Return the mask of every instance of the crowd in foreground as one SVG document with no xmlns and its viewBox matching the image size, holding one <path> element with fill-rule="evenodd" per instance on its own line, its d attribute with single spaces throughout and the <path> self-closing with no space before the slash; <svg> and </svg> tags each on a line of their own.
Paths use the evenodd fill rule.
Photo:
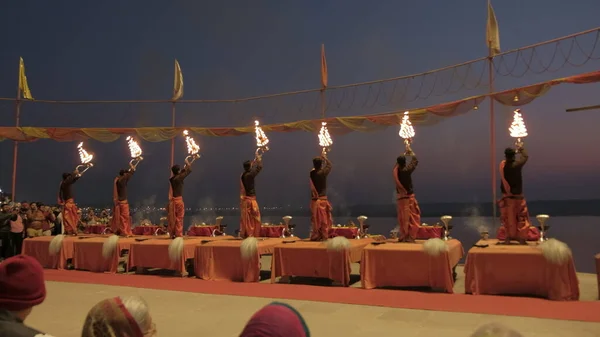
<svg viewBox="0 0 600 337">
<path fill-rule="evenodd" d="M 23 255 L 17 255 L 0 263 L 0 337 L 52 337 L 28 326 L 25 322 L 35 306 L 44 302 L 46 295 L 46 291 L 43 268 L 38 261 L 31 257 Z M 158 328 L 153 321 L 147 303 L 141 297 L 113 297 L 101 301 L 90 309 L 83 324 L 81 337 L 134 337 L 157 336 Z M 246 324 L 239 336 L 244 337 L 310 337 L 310 331 L 303 317 L 297 310 L 285 303 L 274 302 L 264 307 L 254 314 Z M 488 324 L 477 330 L 472 336 L 477 337 L 491 336 L 504 337 L 521 337 L 518 332 L 496 324 Z"/>
</svg>

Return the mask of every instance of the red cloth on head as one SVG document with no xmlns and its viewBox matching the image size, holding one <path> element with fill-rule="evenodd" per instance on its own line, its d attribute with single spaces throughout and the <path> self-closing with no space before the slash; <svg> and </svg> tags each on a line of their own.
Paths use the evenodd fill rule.
<svg viewBox="0 0 600 337">
<path fill-rule="evenodd" d="M 293 308 L 287 304 L 274 302 L 264 307 L 252 316 L 239 337 L 310 337 L 310 332 L 302 316 Z"/>
<path fill-rule="evenodd" d="M 5 260 L 0 265 L 0 309 L 12 311 L 20 311 L 25 310 L 42 303 L 46 296 L 46 292 L 43 267 L 36 259 L 25 255 L 18 255 Z"/>
</svg>

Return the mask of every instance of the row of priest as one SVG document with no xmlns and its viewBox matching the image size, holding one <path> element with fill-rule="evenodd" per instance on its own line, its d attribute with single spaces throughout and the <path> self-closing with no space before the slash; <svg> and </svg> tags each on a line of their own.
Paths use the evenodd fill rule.
<svg viewBox="0 0 600 337">
<path fill-rule="evenodd" d="M 524 243 L 528 237 L 535 236 L 535 227 L 531 226 L 525 199 L 523 195 L 522 170 L 528 159 L 528 155 L 521 138 L 528 136 L 518 109 L 515 113 L 515 118 L 521 118 L 519 127 L 516 147 L 505 149 L 505 158 L 499 166 L 502 196 L 499 202 L 502 225 L 499 232 L 507 243 L 514 239 Z M 421 223 L 421 212 L 413 189 L 412 174 L 418 167 L 418 159 L 411 147 L 411 141 L 414 136 L 414 131 L 406 113 L 399 135 L 405 139 L 406 150 L 403 155 L 397 157 L 393 170 L 393 178 L 395 183 L 399 242 L 414 242 Z M 318 137 L 322 151 L 320 156 L 313 158 L 313 167 L 309 175 L 311 195 L 311 230 L 310 239 L 314 241 L 328 240 L 329 231 L 333 224 L 332 207 L 327 197 L 327 179 L 332 169 L 332 164 L 327 155 L 333 142 L 324 122 Z M 263 165 L 262 156 L 268 149 L 269 140 L 256 121 L 256 134 L 257 148 L 254 159 L 243 162 L 243 172 L 240 177 L 240 234 L 243 238 L 260 236 L 261 224 L 261 214 L 256 198 L 255 179 L 262 169 Z M 200 157 L 199 147 L 187 131 L 184 131 L 188 152 L 183 169 L 178 165 L 174 165 L 171 170 L 168 211 L 168 233 L 172 238 L 183 237 L 183 221 L 185 210 L 183 199 L 184 180 L 192 172 L 192 163 Z M 127 170 L 121 170 L 113 183 L 113 200 L 114 204 L 111 228 L 113 233 L 123 236 L 132 236 L 127 193 L 127 183 L 134 173 L 138 164 L 143 160 L 141 148 L 132 137 L 127 138 L 132 159 Z M 77 235 L 78 215 L 72 192 L 72 186 L 92 165 L 93 156 L 79 144 L 78 149 L 81 161 L 73 173 L 64 173 L 59 192 L 59 201 L 62 206 L 63 219 L 66 235 Z M 515 132 L 513 124 L 511 128 L 511 136 Z"/>
</svg>

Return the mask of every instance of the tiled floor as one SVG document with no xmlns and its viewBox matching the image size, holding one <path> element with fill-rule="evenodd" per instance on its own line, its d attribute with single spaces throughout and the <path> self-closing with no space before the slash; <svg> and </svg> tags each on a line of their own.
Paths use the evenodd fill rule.
<svg viewBox="0 0 600 337">
<path fill-rule="evenodd" d="M 161 336 L 238 336 L 249 316 L 274 299 L 200 294 L 87 284 L 47 282 L 48 296 L 46 301 L 35 309 L 27 323 L 57 337 L 80 336 L 82 324 L 88 310 L 97 302 L 107 297 L 137 295 L 144 297 L 148 302 Z M 490 322 L 504 323 L 519 330 L 526 336 L 554 337 L 559 336 L 600 337 L 600 323 L 590 323 L 488 315 L 401 309 L 325 303 L 292 300 L 287 302 L 295 306 L 305 317 L 313 336 L 405 336 L 430 336 L 461 337 L 468 336 L 480 325 Z M 595 274 L 578 274 L 581 292 L 581 300 L 597 300 L 597 284 Z M 458 293 L 464 293 L 464 272 L 459 266 L 457 281 L 453 290 Z M 264 270 L 270 270 L 270 257 L 263 257 L 262 264 Z M 353 274 L 358 274 L 358 264 L 353 266 Z M 358 281 L 353 287 L 361 286 Z"/>
</svg>

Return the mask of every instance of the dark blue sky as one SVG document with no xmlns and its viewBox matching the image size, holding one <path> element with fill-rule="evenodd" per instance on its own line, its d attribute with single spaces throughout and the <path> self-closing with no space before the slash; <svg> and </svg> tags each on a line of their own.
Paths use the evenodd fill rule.
<svg viewBox="0 0 600 337">
<path fill-rule="evenodd" d="M 4 2 L 0 7 L 0 30 L 3 46 L 0 55 L 0 97 L 15 96 L 18 56 L 24 57 L 30 86 L 35 99 L 169 99 L 172 91 L 174 58 L 178 58 L 184 73 L 186 99 L 232 98 L 319 87 L 319 44 L 326 44 L 330 86 L 411 74 L 486 56 L 485 36 L 486 0 L 356 1 L 114 1 L 72 3 L 41 1 Z M 564 108 L 598 104 L 599 84 L 557 86 L 545 96 L 523 108 L 530 132 L 527 144 L 532 158 L 525 171 L 526 193 L 530 199 L 598 198 L 600 161 L 595 144 L 599 144 L 600 111 L 565 114 Z M 422 162 L 414 177 L 417 196 L 422 201 L 490 201 L 489 124 L 487 102 L 478 110 L 431 127 L 418 128 L 414 148 Z M 404 149 L 395 127 L 376 133 L 355 133 L 335 138 L 331 158 L 335 166 L 330 179 L 330 196 L 334 205 L 392 202 L 393 186 L 391 171 L 396 156 Z M 500 26 L 503 51 L 597 27 L 600 2 L 596 0 L 501 0 L 493 3 Z M 254 145 L 251 136 L 219 138 L 197 138 L 204 154 L 186 182 L 185 199 L 189 206 L 211 203 L 222 205 L 238 203 L 238 181 L 242 162 L 253 155 Z M 308 203 L 308 174 L 312 157 L 318 153 L 315 133 L 270 134 L 272 150 L 264 156 L 265 167 L 256 184 L 261 205 Z M 170 104 L 80 105 L 29 104 L 22 107 L 22 126 L 142 127 L 170 125 Z M 17 199 L 54 201 L 61 172 L 71 170 L 77 162 L 75 144 L 44 140 L 20 146 Z M 191 126 L 247 125 L 258 115 L 264 123 L 316 118 L 319 112 L 304 108 L 300 98 L 237 104 L 178 105 L 177 125 Z M 76 194 L 79 204 L 110 202 L 112 177 L 129 161 L 124 139 L 113 143 L 87 142 L 88 148 L 96 154 L 97 164 L 77 185 Z M 158 202 L 166 202 L 170 143 L 142 143 L 146 158 L 130 185 L 130 199 L 137 202 L 154 196 Z M 554 73 L 498 79 L 498 88 L 504 89 L 599 69 L 598 59 L 580 67 L 567 67 Z M 485 92 L 487 87 L 393 106 L 332 112 L 328 115 L 364 114 L 430 105 Z M 13 142 L 0 142 L 0 187 L 10 191 Z M 511 141 L 506 130 L 511 118 L 511 108 L 497 107 L 498 156 Z M 2 125 L 14 124 L 14 107 L 10 102 L 0 102 Z M 178 141 L 177 161 L 182 162 L 185 153 L 183 141 Z"/>
</svg>

